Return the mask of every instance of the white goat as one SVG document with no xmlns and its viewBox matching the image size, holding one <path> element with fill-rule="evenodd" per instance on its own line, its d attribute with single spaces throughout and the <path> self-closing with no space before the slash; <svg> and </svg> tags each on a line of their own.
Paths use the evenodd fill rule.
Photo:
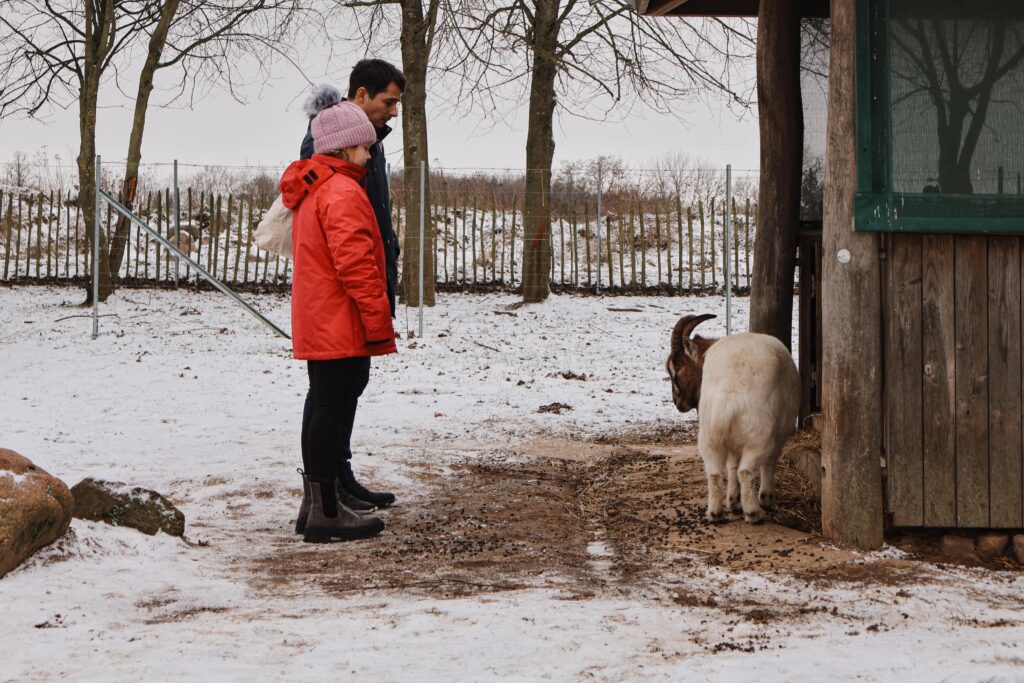
<svg viewBox="0 0 1024 683">
<path fill-rule="evenodd" d="M 693 328 L 715 315 L 683 316 L 672 332 L 671 352 L 665 364 L 672 382 L 673 400 L 680 413 L 698 408 L 698 446 L 708 480 L 708 521 L 724 522 L 725 514 L 721 492 L 723 478 L 727 473 L 727 493 L 730 509 L 735 512 L 743 511 L 746 522 L 759 523 L 765 519 L 764 507 L 772 507 L 774 500 L 773 476 L 778 457 L 784 444 L 795 431 L 799 411 L 800 379 L 792 358 L 785 346 L 773 336 L 751 333 L 737 334 L 721 339 L 690 338 Z M 755 498 L 752 479 L 759 470 L 760 488 Z"/>
</svg>

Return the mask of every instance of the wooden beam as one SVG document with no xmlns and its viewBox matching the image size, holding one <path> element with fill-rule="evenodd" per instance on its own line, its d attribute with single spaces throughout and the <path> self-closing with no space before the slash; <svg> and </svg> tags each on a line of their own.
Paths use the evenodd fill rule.
<svg viewBox="0 0 1024 683">
<path fill-rule="evenodd" d="M 637 12 L 642 15 L 663 16 L 704 16 L 727 17 L 757 17 L 759 12 L 759 0 L 633 0 Z M 829 0 L 798 0 L 802 17 L 818 17 L 823 18 L 829 16 Z"/>
<path fill-rule="evenodd" d="M 878 548 L 884 541 L 882 472 L 882 348 L 879 246 L 877 235 L 853 232 L 853 202 L 856 178 L 855 101 L 855 20 L 856 0 L 833 0 L 829 101 L 823 231 L 823 364 L 822 499 L 823 531 L 827 537 L 865 549 Z"/>
</svg>

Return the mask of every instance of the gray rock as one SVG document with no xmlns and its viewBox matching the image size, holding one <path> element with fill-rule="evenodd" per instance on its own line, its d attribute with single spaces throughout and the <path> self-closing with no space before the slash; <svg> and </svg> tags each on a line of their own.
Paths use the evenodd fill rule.
<svg viewBox="0 0 1024 683">
<path fill-rule="evenodd" d="M 134 528 L 148 535 L 153 535 L 160 531 L 173 536 L 183 537 L 185 523 L 184 516 L 172 503 L 159 493 L 140 487 L 132 487 L 119 482 L 110 482 L 88 478 L 72 487 L 71 492 L 74 497 L 74 517 Z"/>
<path fill-rule="evenodd" d="M 976 551 L 974 541 L 971 537 L 952 534 L 946 534 L 942 540 L 942 549 L 944 554 L 952 561 L 965 562 L 975 562 L 979 559 Z"/>
<path fill-rule="evenodd" d="M 979 553 L 984 559 L 993 559 L 1001 557 L 1005 555 L 1010 543 L 1010 535 L 1003 533 L 990 532 L 979 535 L 976 541 L 976 546 Z"/>
<path fill-rule="evenodd" d="M 70 492 L 64 483 L 33 464 L 30 460 L 11 450 L 0 448 L 0 579 L 38 550 L 59 538 L 68 530 L 72 516 L 73 500 Z"/>
</svg>

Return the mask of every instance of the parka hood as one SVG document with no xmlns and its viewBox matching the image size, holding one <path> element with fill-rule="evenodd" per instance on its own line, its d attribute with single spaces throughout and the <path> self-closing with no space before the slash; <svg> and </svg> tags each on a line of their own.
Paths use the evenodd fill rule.
<svg viewBox="0 0 1024 683">
<path fill-rule="evenodd" d="M 367 170 L 350 162 L 331 156 L 316 154 L 310 159 L 300 160 L 290 164 L 283 174 L 279 184 L 283 205 L 292 210 L 296 210 L 301 202 L 336 172 L 350 177 L 359 182 L 365 177 Z"/>
</svg>

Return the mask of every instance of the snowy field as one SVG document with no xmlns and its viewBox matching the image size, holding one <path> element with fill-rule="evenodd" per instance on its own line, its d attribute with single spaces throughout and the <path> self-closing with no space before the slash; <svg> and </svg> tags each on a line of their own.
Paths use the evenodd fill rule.
<svg viewBox="0 0 1024 683">
<path fill-rule="evenodd" d="M 178 504 L 187 517 L 186 541 L 74 520 L 70 534 L 0 581 L 0 681 L 372 680 L 376 681 L 563 680 L 1024 680 L 1024 577 L 1017 573 L 930 566 L 901 582 L 821 585 L 778 573 L 729 571 L 712 563 L 688 562 L 656 585 L 604 582 L 601 590 L 571 592 L 572 578 L 555 577 L 505 590 L 450 597 L 370 583 L 357 590 L 331 591 L 316 583 L 265 581 L 269 547 L 304 546 L 290 531 L 300 492 L 298 440 L 306 377 L 303 365 L 290 358 L 290 346 L 219 294 L 122 289 L 101 307 L 100 336 L 95 340 L 77 288 L 0 288 L 0 446 L 18 451 L 70 485 L 89 475 L 156 489 Z M 441 468 L 538 440 L 584 440 L 693 419 L 675 412 L 662 365 L 672 326 L 680 313 L 723 312 L 723 299 L 554 297 L 544 305 L 516 307 L 510 295 L 444 295 L 426 315 L 424 339 L 402 339 L 399 354 L 375 360 L 369 387 L 361 403 L 353 441 L 357 473 L 397 492 L 401 503 L 432 495 L 417 471 L 427 464 Z M 374 540 L 303 548 L 327 571 L 344 572 L 346 561 L 372 553 Z M 251 301 L 274 321 L 290 328 L 288 298 L 264 295 Z M 796 607 L 788 619 L 744 619 L 739 607 L 752 603 Z M 672 589 L 716 597 L 697 605 L 667 598 Z M 867 565 L 889 561 L 901 552 L 891 548 L 857 559 Z M 748 299 L 734 300 L 737 329 L 745 328 Z M 700 327 L 703 334 L 720 334 L 725 324 L 721 317 Z M 555 401 L 572 407 L 559 413 L 537 411 Z M 384 534 L 409 533 L 395 523 Z M 406 330 L 405 312 L 395 323 Z"/>
</svg>

